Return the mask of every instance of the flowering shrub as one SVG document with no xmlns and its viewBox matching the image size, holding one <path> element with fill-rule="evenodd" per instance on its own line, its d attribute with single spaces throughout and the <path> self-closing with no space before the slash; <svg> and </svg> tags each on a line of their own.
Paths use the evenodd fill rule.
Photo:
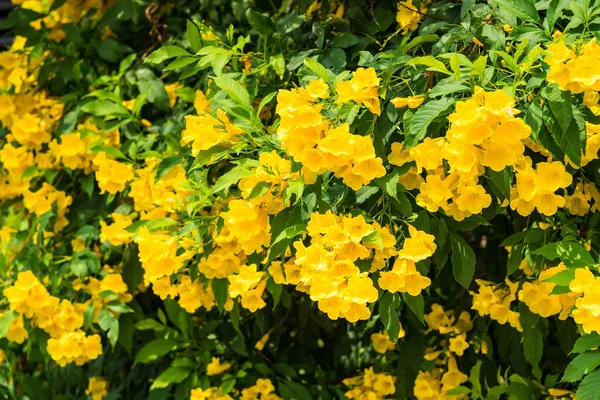
<svg viewBox="0 0 600 400">
<path fill-rule="evenodd" d="M 88 398 L 165 399 L 501 399 L 599 399 L 600 376 L 600 273 L 598 269 L 600 182 L 600 3 L 585 1 L 482 0 L 322 1 L 183 1 L 23 0 L 0 26 L 15 33 L 14 44 L 0 53 L 0 395 L 8 399 Z"/>
</svg>

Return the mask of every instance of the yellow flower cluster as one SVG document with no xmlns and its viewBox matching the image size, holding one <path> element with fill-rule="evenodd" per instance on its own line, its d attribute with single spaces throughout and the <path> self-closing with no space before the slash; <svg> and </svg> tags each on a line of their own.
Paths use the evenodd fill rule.
<svg viewBox="0 0 600 400">
<path fill-rule="evenodd" d="M 241 266 L 239 272 L 228 277 L 229 282 L 228 291 L 229 298 L 235 299 L 239 296 L 241 300 L 241 306 L 253 312 L 266 306 L 266 304 L 262 298 L 266 287 L 265 272 L 257 270 L 256 264 Z"/>
<path fill-rule="evenodd" d="M 228 207 L 228 211 L 220 213 L 227 231 L 235 238 L 245 253 L 250 254 L 261 251 L 264 247 L 268 247 L 270 242 L 270 226 L 268 216 L 268 211 L 266 207 L 258 206 L 251 201 L 235 199 L 229 202 Z"/>
<path fill-rule="evenodd" d="M 77 330 L 65 334 L 57 338 L 49 338 L 47 346 L 48 352 L 51 356 L 59 365 L 64 367 L 67 364 L 73 362 L 77 365 L 82 365 L 87 362 L 95 359 L 102 354 L 102 348 L 100 336 L 96 334 L 87 337 L 83 331 Z"/>
<path fill-rule="evenodd" d="M 290 181 L 300 181 L 300 173 L 297 172 L 291 173 L 292 166 L 290 160 L 282 158 L 275 151 L 267 152 L 261 153 L 259 157 L 259 165 L 252 170 L 253 174 L 240 180 L 238 186 L 242 192 L 242 197 L 246 199 L 258 206 L 264 206 L 267 210 L 268 214 L 276 214 L 284 208 L 283 193 L 288 186 Z M 264 192 L 264 194 L 252 196 L 254 189 L 261 183 L 271 184 Z M 305 183 L 313 183 L 306 180 L 311 177 L 310 173 L 304 175 L 304 179 Z"/>
<path fill-rule="evenodd" d="M 135 175 L 137 175 L 129 185 L 130 189 L 128 196 L 132 198 L 134 203 L 134 208 L 140 215 L 140 220 L 149 220 L 166 217 L 170 214 L 183 209 L 188 204 L 187 199 L 193 192 L 187 180 L 185 169 L 180 165 L 174 166 L 165 174 L 157 179 L 157 175 L 156 169 L 161 160 L 154 158 L 145 158 L 146 166 L 137 170 Z"/>
<path fill-rule="evenodd" d="M 236 141 L 243 132 L 240 128 L 231 123 L 225 111 L 219 109 L 217 112 L 217 118 L 213 117 L 207 112 L 199 111 L 200 116 L 189 115 L 185 116 L 186 128 L 182 133 L 182 144 L 186 145 L 191 143 L 192 151 L 192 155 L 196 156 L 200 151 L 207 150 L 216 145 L 223 143 L 231 143 Z"/>
<path fill-rule="evenodd" d="M 324 104 L 314 103 L 320 98 L 330 97 L 328 86 L 320 79 L 311 81 L 307 87 L 288 90 L 279 90 L 277 98 L 277 112 L 281 117 L 277 134 L 285 150 L 297 161 L 301 162 L 305 168 L 314 173 L 321 174 L 328 170 L 333 172 L 336 177 L 342 178 L 344 183 L 355 190 L 369 183 L 372 179 L 384 176 L 386 172 L 381 159 L 376 157 L 372 141 L 369 137 L 349 133 L 349 125 L 345 123 L 334 127 L 321 114 Z M 353 100 L 366 106 L 373 112 L 379 113 L 379 101 L 377 93 L 378 80 L 372 68 L 367 70 L 359 69 L 352 80 L 338 83 L 338 101 Z"/>
<path fill-rule="evenodd" d="M 275 394 L 275 387 L 270 379 L 257 379 L 256 384 L 248 388 L 243 389 L 241 395 L 240 400 L 281 400 L 281 398 Z"/>
<path fill-rule="evenodd" d="M 595 38 L 582 46 L 578 54 L 567 46 L 563 41 L 559 41 L 548 46 L 548 52 L 545 61 L 550 67 L 547 77 L 548 82 L 556 83 L 561 90 L 568 90 L 574 93 L 584 93 L 584 104 L 596 115 L 600 115 L 599 93 L 600 89 L 600 76 L 596 73 L 596 68 L 600 55 L 600 47 Z"/>
<path fill-rule="evenodd" d="M 113 213 L 111 216 L 113 220 L 113 224 L 107 225 L 105 221 L 100 221 L 101 232 L 100 237 L 101 242 L 107 241 L 112 245 L 117 246 L 129 243 L 133 234 L 125 229 L 133 223 L 133 215 L 128 216 L 117 213 Z"/>
<path fill-rule="evenodd" d="M 425 321 L 429 329 L 426 333 L 432 330 L 438 331 L 441 335 L 449 335 L 448 339 L 442 337 L 439 345 L 443 350 L 439 350 L 435 347 L 427 348 L 424 357 L 428 361 L 436 360 L 434 368 L 430 371 L 420 371 L 416 377 L 413 392 L 417 400 L 431 400 L 450 397 L 445 394 L 468 380 L 467 376 L 459 370 L 455 356 L 462 356 L 470 344 L 467 340 L 467 333 L 474 327 L 469 313 L 464 310 L 456 321 L 453 310 L 445 311 L 441 305 L 433 303 L 430 314 L 425 315 Z M 457 399 L 462 398 L 460 395 Z"/>
<path fill-rule="evenodd" d="M 254 385 L 248 388 L 243 389 L 240 396 L 236 397 L 240 400 L 281 400 L 281 398 L 274 393 L 275 389 L 270 379 L 258 379 Z M 190 400 L 233 400 L 233 397 L 227 394 L 223 395 L 220 388 L 211 387 L 207 389 L 196 388 L 191 391 L 191 396 Z"/>
<path fill-rule="evenodd" d="M 24 205 L 30 212 L 34 213 L 38 216 L 44 214 L 52 209 L 52 205 L 56 204 L 57 219 L 53 231 L 58 232 L 64 228 L 68 223 L 66 216 L 69 207 L 72 203 L 73 198 L 64 192 L 58 190 L 48 183 L 44 182 L 39 190 L 35 192 L 31 192 L 28 188 L 23 193 Z"/>
<path fill-rule="evenodd" d="M 409 225 L 409 232 L 411 237 L 405 239 L 402 249 L 398 253 L 398 257 L 393 266 L 392 270 L 381 273 L 378 283 L 380 287 L 393 293 L 398 292 L 406 292 L 412 296 L 416 296 L 420 294 L 422 290 L 429 286 L 431 282 L 429 278 L 422 276 L 417 270 L 415 263 L 426 259 L 432 256 L 436 249 L 434 241 L 434 237 Z"/>
<path fill-rule="evenodd" d="M 479 286 L 478 293 L 470 292 L 473 297 L 473 302 L 472 309 L 478 312 L 479 316 L 484 316 L 489 315 L 491 319 L 496 321 L 503 325 L 508 322 L 512 327 L 522 333 L 522 328 L 520 324 L 519 313 L 510 309 L 511 303 L 515 300 L 518 287 L 518 282 L 512 283 L 506 277 L 505 284 L 507 286 L 495 285 L 493 283 L 477 279 L 476 282 Z"/>
<path fill-rule="evenodd" d="M 183 265 L 184 259 L 181 255 L 177 255 L 178 247 L 177 238 L 166 233 L 162 232 L 150 232 L 147 227 L 142 227 L 138 232 L 137 237 L 133 240 L 139 245 L 139 255 L 140 261 L 144 270 L 144 282 L 147 284 L 154 283 L 161 278 L 170 276 L 180 270 Z"/>
<path fill-rule="evenodd" d="M 86 336 L 80 329 L 83 325 L 83 311 L 87 305 L 78 303 L 74 304 L 67 300 L 62 300 L 50 295 L 46 289 L 31 271 L 20 272 L 14 285 L 4 290 L 4 295 L 10 304 L 10 308 L 20 314 L 12 323 L 7 338 L 20 344 L 28 337 L 28 333 L 24 326 L 23 315 L 31 319 L 31 323 L 47 332 L 52 337 L 48 341 L 47 349 L 52 357 L 59 365 L 64 366 L 70 362 L 75 362 L 79 365 L 96 358 L 102 353 L 102 347 L 99 335 Z"/>
<path fill-rule="evenodd" d="M 600 278 L 595 277 L 588 267 L 580 268 L 575 271 L 575 279 L 570 283 L 569 288 L 571 292 L 570 294 L 576 296 L 575 304 L 576 308 L 571 314 L 576 323 L 580 324 L 584 332 L 589 333 L 593 332 L 600 333 L 600 303 L 599 299 L 600 293 Z"/>
<path fill-rule="evenodd" d="M 427 138 L 412 149 L 403 149 L 398 145 L 393 147 L 389 159 L 390 163 L 400 166 L 412 161 L 416 162 L 416 171 L 411 169 L 408 173 L 409 177 L 401 178 L 401 183 L 407 182 L 412 187 L 419 186 L 419 192 L 416 199 L 418 204 L 431 212 L 441 209 L 459 221 L 474 214 L 478 214 L 491 204 L 491 197 L 478 182 L 478 178 L 483 174 L 486 166 L 495 171 L 501 171 L 508 166 L 515 166 L 523 160 L 524 145 L 521 141 L 529 137 L 531 129 L 523 120 L 514 116 L 520 112 L 514 108 L 514 100 L 502 90 L 487 92 L 477 87 L 473 98 L 456 103 L 456 111 L 448 117 L 451 125 L 445 137 L 433 139 Z M 426 181 L 419 183 L 419 177 L 414 174 L 420 174 L 423 169 L 427 171 Z M 444 159 L 449 167 L 447 175 L 444 167 Z"/>
<path fill-rule="evenodd" d="M 403 1 L 398 1 L 397 6 L 398 10 L 396 14 L 396 20 L 398 23 L 403 35 L 407 34 L 418 29 L 420 23 L 424 15 L 426 14 L 428 8 L 427 4 L 430 2 L 424 0 L 420 2 L 420 7 L 419 9 L 414 5 L 412 0 L 407 0 Z"/>
<path fill-rule="evenodd" d="M 372 258 L 371 273 L 385 266 L 385 260 L 396 255 L 395 245 L 396 241 L 387 228 L 383 228 L 375 222 L 368 224 L 362 215 L 354 217 L 337 216 L 329 210 L 323 214 L 315 212 L 311 214 L 307 229 L 311 239 L 311 244 L 307 248 L 302 241 L 296 241 L 294 245 L 296 252 L 295 264 L 300 266 L 300 282 L 296 289 L 309 294 L 312 300 L 318 302 L 318 307 L 332 319 L 344 318 L 351 322 L 368 319 L 371 313 L 367 305 L 376 301 L 378 297 L 378 292 L 366 271 L 362 272 L 355 262 Z M 380 243 L 368 239 L 380 237 Z"/>
<path fill-rule="evenodd" d="M 451 398 L 454 399 L 465 399 L 465 396 L 452 396 L 445 394 L 450 390 L 455 388 L 467 381 L 468 377 L 458 369 L 456 358 L 450 355 L 446 360 L 445 368 L 435 368 L 431 371 L 419 371 L 415 383 L 413 390 L 414 396 L 419 400 L 431 400 Z"/>
<path fill-rule="evenodd" d="M 381 111 L 378 93 L 380 81 L 373 68 L 358 68 L 354 73 L 352 79 L 340 82 L 336 88 L 339 102 L 345 102 L 352 101 L 361 104 L 371 111 L 373 114 L 380 115 Z"/>
<path fill-rule="evenodd" d="M 385 354 L 388 351 L 395 350 L 396 341 L 392 341 L 388 336 L 387 332 L 383 332 L 379 333 L 373 333 L 371 336 L 371 340 L 373 348 L 375 351 L 381 354 Z M 400 326 L 398 338 L 399 339 L 403 338 L 406 334 L 406 333 L 401 325 Z"/>
<path fill-rule="evenodd" d="M 233 400 L 233 398 L 227 394 L 223 395 L 220 388 L 211 387 L 206 389 L 197 388 L 192 390 L 190 394 L 190 400 Z"/>
<path fill-rule="evenodd" d="M 511 190 L 511 194 L 510 207 L 518 212 L 521 216 L 528 216 L 535 208 L 542 214 L 549 216 L 555 214 L 559 207 L 564 207 L 566 203 L 564 197 L 554 193 L 559 189 L 568 187 L 572 182 L 572 175 L 567 172 L 564 165 L 560 162 L 556 161 L 552 162 L 542 162 L 537 164 L 535 170 L 531 165 L 531 159 L 525 158 L 523 164 L 515 168 L 516 184 Z M 576 210 L 572 196 L 570 202 L 571 209 Z"/>
<path fill-rule="evenodd" d="M 90 396 L 94 400 L 101 400 L 107 396 L 108 396 L 109 392 L 108 393 L 109 384 L 108 380 L 102 377 L 89 377 L 88 387 L 86 391 L 86 395 Z"/>
<path fill-rule="evenodd" d="M 532 282 L 525 282 L 518 294 L 519 300 L 527 305 L 532 312 L 540 315 L 545 318 L 560 313 L 559 318 L 561 320 L 568 318 L 570 312 L 578 296 L 578 293 L 555 294 L 551 294 L 557 283 L 547 282 L 543 282 L 560 272 L 567 269 L 562 263 L 555 267 L 548 268 L 541 272 L 536 280 Z"/>
<path fill-rule="evenodd" d="M 344 379 L 342 384 L 352 388 L 345 393 L 345 395 L 348 399 L 367 400 L 382 400 L 395 393 L 395 378 L 385 373 L 375 373 L 372 367 L 371 368 L 365 369 L 363 375 L 351 378 Z"/>
<path fill-rule="evenodd" d="M 123 279 L 121 274 L 116 272 L 109 272 L 100 280 L 93 277 L 90 277 L 87 284 L 83 284 L 77 289 L 85 289 L 92 297 L 90 301 L 94 306 L 94 311 L 93 322 L 98 322 L 98 318 L 101 310 L 105 308 L 106 304 L 114 300 L 118 300 L 124 303 L 129 303 L 132 299 L 132 295 L 128 292 L 128 288 Z M 118 297 L 116 298 L 112 296 L 104 297 L 100 296 L 101 293 L 107 291 L 113 292 Z M 112 314 L 119 315 L 115 311 L 111 310 Z"/>
<path fill-rule="evenodd" d="M 146 285 L 152 284 L 153 290 L 163 300 L 169 297 L 175 298 L 179 295 L 178 304 L 191 314 L 201 306 L 209 310 L 214 306 L 214 296 L 210 282 L 206 283 L 199 280 L 193 281 L 190 276 L 185 275 L 179 276 L 179 283 L 174 285 L 171 281 L 171 276 L 180 271 L 185 261 L 194 256 L 194 250 L 186 251 L 178 255 L 179 244 L 177 238 L 164 232 L 151 232 L 145 227 L 141 227 L 135 240 L 139 247 L 139 256 L 144 272 L 144 281 Z M 185 244 L 185 238 L 179 242 Z"/>
<path fill-rule="evenodd" d="M 122 163 L 108 158 L 105 152 L 101 150 L 93 160 L 93 164 L 97 167 L 96 178 L 100 189 L 100 193 L 103 194 L 107 192 L 111 194 L 115 194 L 125 189 L 127 182 L 131 180 L 134 176 L 132 165 Z"/>
<path fill-rule="evenodd" d="M 63 25 L 72 22 L 79 22 L 84 16 L 89 15 L 91 19 L 96 21 L 100 19 L 106 10 L 114 4 L 116 0 L 68 0 L 58 7 L 54 6 L 53 2 L 38 0 L 13 0 L 13 4 L 32 10 L 45 15 L 45 16 L 35 21 L 31 22 L 31 26 L 35 29 L 39 29 L 43 26 L 50 30 L 49 39 L 58 42 L 62 41 L 67 35 L 63 29 Z"/>
</svg>

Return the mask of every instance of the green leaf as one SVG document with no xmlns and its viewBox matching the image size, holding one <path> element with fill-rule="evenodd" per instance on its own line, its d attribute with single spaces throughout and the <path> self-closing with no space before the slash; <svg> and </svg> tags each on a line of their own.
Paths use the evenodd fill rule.
<svg viewBox="0 0 600 400">
<path fill-rule="evenodd" d="M 404 148 L 410 148 L 416 146 L 425 136 L 430 125 L 435 119 L 447 113 L 449 113 L 456 100 L 453 98 L 440 98 L 442 99 L 430 101 L 418 108 L 405 132 Z"/>
<path fill-rule="evenodd" d="M 246 12 L 246 17 L 251 27 L 259 33 L 260 35 L 267 36 L 277 31 L 275 24 L 272 19 L 268 16 L 259 13 L 253 10 L 249 9 Z"/>
<path fill-rule="evenodd" d="M 340 48 L 345 48 L 350 47 L 358 43 L 359 43 L 359 38 L 352 34 L 347 32 L 342 32 L 332 38 L 329 42 L 329 47 Z"/>
<path fill-rule="evenodd" d="M 416 57 L 405 64 L 408 65 L 423 65 L 428 67 L 427 70 L 431 71 L 440 72 L 448 75 L 452 75 L 452 72 L 448 70 L 444 63 L 438 60 L 432 56 L 424 56 L 420 57 Z"/>
<path fill-rule="evenodd" d="M 583 380 L 579 385 L 578 389 L 576 393 L 576 398 L 580 400 L 600 400 L 600 369 L 594 371 L 587 376 Z"/>
<path fill-rule="evenodd" d="M 214 294 L 216 305 L 221 313 L 227 300 L 228 290 L 229 283 L 227 279 L 212 279 L 212 289 Z"/>
<path fill-rule="evenodd" d="M 157 167 L 156 172 L 155 183 L 161 178 L 168 174 L 171 169 L 177 165 L 182 163 L 182 155 L 173 156 L 164 158 Z"/>
<path fill-rule="evenodd" d="M 588 251 L 576 242 L 553 242 L 555 243 L 550 243 L 532 252 L 533 255 L 541 255 L 547 259 L 552 260 L 558 258 L 568 267 L 573 267 L 578 268 L 586 266 L 592 266 L 597 264 Z"/>
<path fill-rule="evenodd" d="M 325 82 L 329 82 L 330 80 L 329 74 L 327 69 L 315 59 L 311 58 L 305 58 L 304 61 L 304 65 L 314 72 L 318 77 L 322 78 Z"/>
<path fill-rule="evenodd" d="M 278 393 L 281 397 L 285 399 L 306 400 L 312 400 L 313 398 L 307 388 L 303 385 L 294 382 L 288 381 L 280 381 L 278 385 Z"/>
<path fill-rule="evenodd" d="M 536 8 L 534 4 L 531 0 L 494 0 L 497 5 L 502 9 L 520 18 L 525 21 L 537 24 L 541 24 L 541 22 Z"/>
<path fill-rule="evenodd" d="M 209 149 L 201 151 L 197 154 L 196 158 L 190 170 L 191 171 L 201 168 L 208 164 L 212 164 L 219 161 L 228 155 L 231 150 L 224 146 L 217 145 L 212 147 Z"/>
<path fill-rule="evenodd" d="M 0 316 L 0 338 L 4 338 L 6 336 L 13 321 L 17 316 L 17 315 L 14 310 L 9 310 L 4 312 L 3 313 L 1 318 Z"/>
<path fill-rule="evenodd" d="M 424 299 L 421 293 L 417 296 L 412 296 L 408 293 L 404 293 L 403 298 L 405 302 L 409 308 L 422 323 L 424 323 Z"/>
<path fill-rule="evenodd" d="M 281 296 L 283 289 L 283 285 L 282 285 L 275 283 L 272 277 L 268 278 L 266 287 L 268 291 L 273 297 L 273 302 L 274 302 L 273 306 L 274 308 L 279 304 Z"/>
<path fill-rule="evenodd" d="M 596 333 L 597 332 L 592 332 L 592 333 L 584 335 L 578 338 L 574 345 L 573 349 L 572 349 L 571 353 L 575 353 L 577 354 L 582 353 L 592 348 L 596 348 L 600 347 L 600 334 Z"/>
<path fill-rule="evenodd" d="M 399 316 L 399 312 L 398 314 L 400 304 L 399 295 L 396 293 L 391 293 L 386 291 L 378 303 L 379 315 L 391 341 L 396 341 L 398 337 L 400 329 Z"/>
<path fill-rule="evenodd" d="M 542 96 L 546 99 L 548 107 L 557 120 L 563 131 L 567 130 L 573 117 L 572 106 L 572 98 L 570 92 L 561 90 L 556 84 L 550 84 L 543 88 L 541 92 Z"/>
<path fill-rule="evenodd" d="M 271 188 L 272 187 L 272 183 L 268 182 L 259 182 L 252 190 L 249 199 L 252 199 L 260 197 L 267 193 Z"/>
<path fill-rule="evenodd" d="M 455 233 L 450 234 L 451 242 L 451 250 L 452 248 L 451 260 L 453 268 L 453 273 L 455 280 L 461 284 L 467 290 L 474 276 L 476 259 L 475 254 L 473 250 L 464 239 Z"/>
<path fill-rule="evenodd" d="M 543 351 L 543 338 L 538 323 L 540 319 L 540 316 L 531 312 L 528 307 L 521 303 L 520 302 L 519 311 L 520 322 L 523 330 L 523 348 L 525 359 L 533 368 L 535 374 L 536 369 L 539 371 L 538 365 L 541 359 Z"/>
<path fill-rule="evenodd" d="M 562 381 L 571 382 L 575 382 L 581 380 L 584 376 L 597 368 L 600 364 L 600 350 L 593 350 L 581 354 L 574 358 L 568 365 L 563 376 Z"/>
<path fill-rule="evenodd" d="M 471 393 L 471 389 L 467 388 L 469 387 L 462 386 L 458 386 L 446 392 L 445 393 L 444 395 L 446 396 L 465 395 Z"/>
<path fill-rule="evenodd" d="M 392 205 L 404 216 L 407 217 L 412 216 L 413 212 L 411 204 L 405 194 L 398 191 L 398 180 L 400 173 L 400 168 L 395 168 L 394 170 L 383 177 L 374 180 L 375 184 L 388 196 L 391 198 Z"/>
<path fill-rule="evenodd" d="M 182 57 L 173 61 L 167 66 L 164 69 L 164 71 L 169 71 L 179 69 L 198 61 L 198 58 L 194 57 Z"/>
<path fill-rule="evenodd" d="M 379 192 L 379 188 L 374 186 L 362 186 L 356 193 L 356 202 L 357 204 L 361 204 L 365 202 L 370 197 L 378 192 Z"/>
<path fill-rule="evenodd" d="M 136 330 L 148 330 L 161 331 L 167 329 L 164 325 L 153 319 L 146 319 L 136 323 L 135 326 L 134 326 Z"/>
<path fill-rule="evenodd" d="M 440 39 L 438 35 L 434 34 L 423 34 L 425 35 L 420 35 L 413 39 L 404 46 L 405 47 L 401 50 L 405 53 L 408 53 L 411 49 L 423 43 L 434 42 L 438 41 Z"/>
<path fill-rule="evenodd" d="M 95 153 L 104 152 L 105 152 L 108 157 L 118 158 L 120 159 L 124 159 L 126 160 L 127 158 L 120 150 L 114 147 L 106 145 L 99 145 L 92 147 L 90 150 Z"/>
<path fill-rule="evenodd" d="M 490 169 L 489 172 L 490 179 L 493 185 L 497 189 L 498 193 L 497 194 L 500 200 L 509 199 L 510 195 L 510 190 L 514 175 L 512 171 L 511 167 L 506 167 L 504 170 L 497 172 Z"/>
<path fill-rule="evenodd" d="M 190 373 L 190 369 L 182 367 L 170 367 L 162 372 L 158 377 L 153 383 L 149 389 L 152 390 L 159 388 L 164 388 L 169 386 L 174 383 L 180 383 L 188 377 Z"/>
<path fill-rule="evenodd" d="M 119 325 L 118 321 L 114 315 L 109 311 L 105 309 L 102 309 L 99 314 L 98 321 L 100 328 L 107 332 L 107 336 L 110 342 L 113 350 L 115 346 L 118 339 L 119 333 Z"/>
<path fill-rule="evenodd" d="M 121 104 L 115 103 L 109 100 L 105 100 L 97 99 L 84 104 L 81 108 L 82 111 L 91 114 L 95 116 L 125 116 L 129 115 L 129 111 Z"/>
<path fill-rule="evenodd" d="M 236 166 L 226 173 L 221 176 L 216 182 L 212 188 L 210 193 L 215 193 L 219 192 L 223 190 L 227 191 L 232 185 L 236 184 L 241 179 L 248 176 L 253 175 L 252 171 L 243 166 Z"/>
<path fill-rule="evenodd" d="M 559 286 L 569 286 L 570 282 L 575 279 L 575 268 L 571 269 L 567 269 L 559 272 L 549 278 L 542 280 L 545 282 L 555 283 Z"/>
<path fill-rule="evenodd" d="M 124 303 L 121 301 L 112 301 L 108 303 L 107 304 L 107 305 L 110 309 L 114 311 L 122 314 L 125 313 L 130 313 L 134 311 Z"/>
<path fill-rule="evenodd" d="M 243 107 L 247 110 L 252 110 L 250 98 L 249 94 L 245 87 L 240 83 L 233 79 L 222 76 L 216 77 L 214 79 L 215 84 L 223 90 L 238 104 Z"/>
<path fill-rule="evenodd" d="M 186 37 L 191 46 L 194 51 L 198 52 L 202 47 L 202 43 L 199 29 L 197 25 L 191 20 L 186 20 Z"/>
<path fill-rule="evenodd" d="M 185 56 L 191 56 L 191 54 L 182 48 L 177 46 L 163 46 L 146 57 L 143 63 L 158 64 L 162 62 L 171 58 Z"/>
<path fill-rule="evenodd" d="M 134 365 L 140 363 L 149 363 L 170 352 L 176 349 L 177 345 L 177 342 L 171 339 L 159 338 L 161 339 L 156 339 L 149 342 L 140 349 L 135 358 Z"/>
</svg>

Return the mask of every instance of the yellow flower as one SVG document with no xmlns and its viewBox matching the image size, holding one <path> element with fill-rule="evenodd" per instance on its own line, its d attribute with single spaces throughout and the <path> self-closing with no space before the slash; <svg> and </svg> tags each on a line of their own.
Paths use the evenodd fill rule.
<svg viewBox="0 0 600 400">
<path fill-rule="evenodd" d="M 469 343 L 467 342 L 466 341 L 466 334 L 463 334 L 449 339 L 449 350 L 459 356 L 463 356 L 465 350 L 469 347 Z"/>
<path fill-rule="evenodd" d="M 257 351 L 262 351 L 264 348 L 270 337 L 270 331 L 267 332 L 267 333 L 263 335 L 259 341 L 255 344 L 255 349 L 259 350 Z"/>
<path fill-rule="evenodd" d="M 212 357 L 212 358 L 211 362 L 207 365 L 207 375 L 209 376 L 218 375 L 226 371 L 231 368 L 231 364 L 229 363 L 220 364 L 220 359 L 216 357 Z"/>
<path fill-rule="evenodd" d="M 417 262 L 423 260 L 432 256 L 435 251 L 437 246 L 434 242 L 435 237 L 434 236 L 418 230 L 411 225 L 409 225 L 409 230 L 410 238 L 406 238 L 402 248 L 398 253 L 398 257 Z"/>
<path fill-rule="evenodd" d="M 386 352 L 395 348 L 395 343 L 389 339 L 388 334 L 384 332 L 382 333 L 372 333 L 371 338 L 372 345 L 375 351 L 381 354 L 385 354 Z"/>
<path fill-rule="evenodd" d="M 129 243 L 133 233 L 129 232 L 125 228 L 129 227 L 132 223 L 133 216 L 127 216 L 116 213 L 110 214 L 114 222 L 110 225 L 107 225 L 104 221 L 100 221 L 101 231 L 100 238 L 101 242 L 107 241 L 114 246 L 120 246 L 118 245 Z"/>
<path fill-rule="evenodd" d="M 379 79 L 377 76 L 374 68 L 358 68 L 354 73 L 353 78 L 347 81 L 340 82 L 337 87 L 338 101 L 341 102 L 353 101 L 362 104 L 373 113 L 380 116 L 380 105 L 378 93 Z"/>
<path fill-rule="evenodd" d="M 92 398 L 92 400 L 101 400 L 107 396 L 108 396 L 109 392 L 108 393 L 109 384 L 108 380 L 102 377 L 90 377 L 89 380 L 88 387 L 86 390 L 86 394 Z"/>
<path fill-rule="evenodd" d="M 98 167 L 96 175 L 101 194 L 107 192 L 114 194 L 125 189 L 126 183 L 134 177 L 133 170 L 131 165 L 121 163 L 107 158 L 105 152 L 101 150 L 93 161 L 94 165 Z"/>
<path fill-rule="evenodd" d="M 427 9 L 424 2 L 421 3 L 421 10 L 417 9 L 413 4 L 412 0 L 408 0 L 404 1 L 401 1 L 397 3 L 398 10 L 396 14 L 396 20 L 399 24 L 399 28 L 403 30 L 402 34 L 405 35 L 410 32 L 418 29 L 419 23 L 423 17 Z"/>
<path fill-rule="evenodd" d="M 514 29 L 511 25 L 507 24 L 504 24 L 503 26 L 503 30 L 507 33 L 511 33 Z"/>
<path fill-rule="evenodd" d="M 410 96 L 406 98 L 402 98 L 398 97 L 391 99 L 391 103 L 397 108 L 402 108 L 406 106 L 411 109 L 419 107 L 425 100 L 425 95 L 417 95 L 415 96 Z"/>
</svg>

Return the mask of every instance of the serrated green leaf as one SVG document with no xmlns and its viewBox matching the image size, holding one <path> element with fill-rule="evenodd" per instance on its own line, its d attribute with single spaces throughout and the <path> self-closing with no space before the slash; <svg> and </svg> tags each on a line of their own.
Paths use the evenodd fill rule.
<svg viewBox="0 0 600 400">
<path fill-rule="evenodd" d="M 594 371 L 584 378 L 580 384 L 576 393 L 576 398 L 580 400 L 600 400 L 600 369 Z"/>
<path fill-rule="evenodd" d="M 237 166 L 232 169 L 223 175 L 217 180 L 215 184 L 211 189 L 211 193 L 215 193 L 219 192 L 223 190 L 227 191 L 232 185 L 237 184 L 238 181 L 243 178 L 252 175 L 253 173 L 252 171 L 243 166 Z"/>
<path fill-rule="evenodd" d="M 588 251 L 576 242 L 565 242 L 558 242 L 550 243 L 532 252 L 533 255 L 543 255 L 546 259 L 553 260 L 558 258 L 568 267 L 573 267 L 577 268 L 587 266 L 591 266 L 595 265 L 595 261 Z"/>
<path fill-rule="evenodd" d="M 453 268 L 454 279 L 462 285 L 467 290 L 474 276 L 476 259 L 475 254 L 473 250 L 464 239 L 455 233 L 450 234 L 451 242 L 451 250 L 452 248 L 451 260 Z"/>
<path fill-rule="evenodd" d="M 562 378 L 562 381 L 571 382 L 575 382 L 581 380 L 584 376 L 597 368 L 600 364 L 600 350 L 592 350 L 581 354 L 574 358 L 568 365 Z"/>
<path fill-rule="evenodd" d="M 444 63 L 438 60 L 432 56 L 424 56 L 420 57 L 416 57 L 405 64 L 408 65 L 419 65 L 428 66 L 427 70 L 431 71 L 440 72 L 448 75 L 452 75 L 452 72 L 448 70 Z"/>
<path fill-rule="evenodd" d="M 330 80 L 328 70 L 321 64 L 315 59 L 311 58 L 305 58 L 304 61 L 304 65 L 314 72 L 318 77 L 322 78 L 325 82 L 329 82 Z"/>
<path fill-rule="evenodd" d="M 441 99 L 430 101 L 418 108 L 411 120 L 409 125 L 405 131 L 404 148 L 410 148 L 416 146 L 426 135 L 428 128 L 435 119 L 449 112 L 456 101 L 454 98 L 441 98 Z"/>
<path fill-rule="evenodd" d="M 182 48 L 177 46 L 164 46 L 153 52 L 145 58 L 144 63 L 157 64 L 162 62 L 171 58 L 185 56 L 191 56 L 191 54 Z"/>
<path fill-rule="evenodd" d="M 250 98 L 249 94 L 245 87 L 243 86 L 237 81 L 233 79 L 222 76 L 216 77 L 214 79 L 215 84 L 223 90 L 238 104 L 248 110 L 252 110 Z"/>
<path fill-rule="evenodd" d="M 537 10 L 533 1 L 531 0 L 494 0 L 497 5 L 504 10 L 520 18 L 525 21 L 537 24 L 541 23 Z"/>
<path fill-rule="evenodd" d="M 399 307 L 399 295 L 395 293 L 386 292 L 379 301 L 378 306 L 379 314 L 390 339 L 393 341 L 397 340 L 399 333 L 400 327 L 398 311 Z"/>
</svg>

